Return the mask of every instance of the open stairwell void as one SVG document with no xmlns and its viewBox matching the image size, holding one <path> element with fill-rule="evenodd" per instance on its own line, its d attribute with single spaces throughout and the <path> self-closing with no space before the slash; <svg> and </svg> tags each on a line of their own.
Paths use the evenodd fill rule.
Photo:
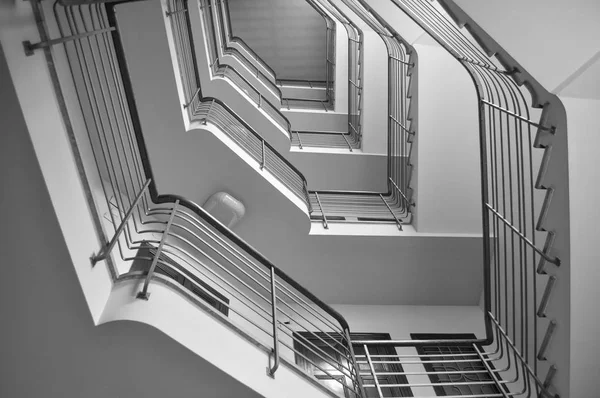
<svg viewBox="0 0 600 398">
<path fill-rule="evenodd" d="M 60 0 L 53 3 L 32 1 L 26 24 L 2 26 L 0 40 L 50 196 L 94 323 L 131 320 L 153 326 L 263 396 L 415 397 L 452 396 L 491 397 L 569 397 L 570 261 L 566 116 L 560 100 L 546 89 L 451 1 L 318 0 L 323 7 L 364 35 L 364 54 L 348 60 L 360 64 L 365 86 L 363 136 L 368 136 L 367 84 L 377 69 L 368 68 L 369 43 L 377 42 L 386 60 L 384 122 L 387 152 L 384 184 L 388 192 L 309 191 L 310 182 L 283 152 L 292 132 L 276 106 L 263 108 L 263 90 L 279 91 L 268 68 L 239 39 L 226 54 L 230 34 L 219 35 L 219 25 L 225 22 L 223 2 L 174 0 L 131 2 Z M 435 128 L 435 116 L 452 122 L 452 115 L 425 115 L 433 106 L 423 76 L 433 76 L 431 61 L 446 58 L 465 69 L 476 92 L 479 141 L 480 185 L 482 237 L 418 232 L 427 225 L 429 192 L 423 178 L 428 173 L 426 151 L 443 131 Z M 263 204 L 233 232 L 200 207 L 204 184 L 211 189 L 227 184 Z M 255 68 L 259 90 L 242 75 Z M 308 236 L 311 217 L 322 230 Z"/>
</svg>

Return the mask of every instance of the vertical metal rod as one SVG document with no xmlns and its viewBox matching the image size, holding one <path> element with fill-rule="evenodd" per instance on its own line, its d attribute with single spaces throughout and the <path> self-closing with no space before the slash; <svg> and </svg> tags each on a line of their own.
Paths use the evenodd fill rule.
<svg viewBox="0 0 600 398">
<path fill-rule="evenodd" d="M 556 281 L 556 277 L 552 275 L 549 279 L 544 292 L 543 295 L 539 308 L 537 312 L 537 316 L 542 317 L 546 317 L 546 311 L 550 296 L 551 296 L 552 290 L 554 286 Z"/>
<path fill-rule="evenodd" d="M 342 133 L 341 134 L 342 136 L 346 142 L 348 146 L 350 152 L 353 152 L 353 149 L 348 140 L 346 136 L 346 134 Z"/>
<path fill-rule="evenodd" d="M 163 233 L 160 243 L 149 270 L 144 283 L 142 291 L 137 294 L 136 298 L 146 300 L 148 300 L 149 296 L 148 289 L 149 284 L 154 272 L 160 256 L 162 252 L 163 247 L 176 214 L 177 209 L 179 205 L 179 200 L 176 200 L 166 227 Z"/>
<path fill-rule="evenodd" d="M 297 131 L 296 133 L 298 137 L 299 145 L 299 149 L 303 149 L 302 141 L 301 140 L 301 136 L 299 132 Z"/>
<path fill-rule="evenodd" d="M 549 324 L 548 328 L 541 345 L 538 353 L 537 358 L 538 360 L 542 361 L 546 360 L 545 354 L 550 342 L 554 332 L 556 328 L 557 323 L 555 320 L 551 320 Z"/>
<path fill-rule="evenodd" d="M 134 200 L 133 204 L 130 207 L 118 228 L 117 228 L 113 237 L 111 241 L 106 244 L 97 255 L 92 256 L 91 261 L 93 267 L 98 261 L 105 260 L 108 256 L 118 241 L 120 235 L 128 222 L 144 193 L 148 188 L 151 182 L 151 179 L 148 179 Z"/>
<path fill-rule="evenodd" d="M 260 169 L 262 170 L 264 169 L 266 165 L 265 148 L 265 142 L 264 140 L 260 141 L 262 142 L 261 161 Z"/>
<path fill-rule="evenodd" d="M 351 358 L 350 358 L 352 362 L 356 377 L 356 382 L 358 386 L 361 395 L 366 398 L 367 396 L 363 386 L 362 380 L 360 376 L 360 368 L 356 359 L 356 358 L 352 342 L 351 335 L 349 329 L 345 329 L 344 331 L 348 345 Z"/>
<path fill-rule="evenodd" d="M 204 119 L 203 123 L 205 126 L 210 119 L 210 114 L 214 104 L 214 100 L 211 100 L 209 107 Z"/>
<path fill-rule="evenodd" d="M 322 216 L 323 225 L 325 229 L 328 229 L 328 225 L 326 216 L 318 194 L 319 193 L 315 191 L 315 195 L 318 203 L 321 210 Z"/>
<path fill-rule="evenodd" d="M 399 220 L 396 216 L 393 211 L 390 207 L 385 199 L 381 193 L 380 195 L 379 195 L 382 200 L 394 218 L 396 222 L 398 228 L 401 232 L 403 230 L 401 222 Z"/>
<path fill-rule="evenodd" d="M 271 297 L 272 315 L 273 337 L 274 344 L 273 349 L 269 355 L 269 366 L 267 369 L 267 375 L 273 379 L 279 366 L 279 353 L 278 332 L 277 309 L 276 285 L 275 274 L 275 268 L 271 267 L 270 271 L 271 283 Z M 271 366 L 271 360 L 274 363 Z"/>
<path fill-rule="evenodd" d="M 261 108 L 262 104 L 262 96 L 259 92 L 259 97 L 258 108 Z"/>
<path fill-rule="evenodd" d="M 183 105 L 183 108 L 186 109 L 191 105 L 194 100 L 198 95 L 200 92 L 200 88 L 197 88 L 196 92 L 194 94 L 191 99 L 187 103 Z"/>
<path fill-rule="evenodd" d="M 363 345 L 365 352 L 365 353 L 369 366 L 371 372 L 377 389 L 378 395 L 379 398 L 383 398 L 383 396 L 381 388 L 374 368 L 369 351 L 367 344 Z"/>
</svg>

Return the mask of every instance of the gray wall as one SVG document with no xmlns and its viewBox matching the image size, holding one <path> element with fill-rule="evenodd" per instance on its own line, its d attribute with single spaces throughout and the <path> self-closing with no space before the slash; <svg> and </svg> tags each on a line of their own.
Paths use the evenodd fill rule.
<svg viewBox="0 0 600 398">
<path fill-rule="evenodd" d="M 326 27 L 324 19 L 304 0 L 228 0 L 229 4 L 233 34 L 240 37 L 270 66 L 275 70 L 278 79 L 294 79 L 318 81 L 325 81 L 326 68 Z"/>
<path fill-rule="evenodd" d="M 0 246 L 2 273 L 0 280 L 0 311 L 2 322 L 0 330 L 0 397 L 92 398 L 119 397 L 258 397 L 258 395 L 229 376 L 154 329 L 134 322 L 122 322 L 94 327 L 61 234 L 10 79 L 3 52 L 0 47 L 0 119 L 3 123 L 0 133 L 1 213 Z"/>
</svg>

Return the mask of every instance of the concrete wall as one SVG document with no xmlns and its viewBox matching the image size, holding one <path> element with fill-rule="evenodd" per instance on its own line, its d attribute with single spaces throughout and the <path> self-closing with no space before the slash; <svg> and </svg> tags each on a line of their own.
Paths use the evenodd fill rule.
<svg viewBox="0 0 600 398">
<path fill-rule="evenodd" d="M 418 215 L 418 223 L 414 226 L 419 232 L 454 233 L 481 233 L 481 207 L 478 110 L 475 88 L 466 70 L 445 50 L 439 46 L 415 45 L 419 58 L 419 94 L 418 169 L 418 197 L 416 207 Z"/>
</svg>

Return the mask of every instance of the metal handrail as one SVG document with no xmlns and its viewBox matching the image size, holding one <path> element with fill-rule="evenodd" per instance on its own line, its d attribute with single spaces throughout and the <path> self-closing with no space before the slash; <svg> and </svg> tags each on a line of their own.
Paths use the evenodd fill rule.
<svg viewBox="0 0 600 398">
<path fill-rule="evenodd" d="M 282 129 L 286 130 L 290 139 L 292 135 L 291 124 L 288 118 L 275 106 L 255 87 L 232 66 L 222 62 L 222 57 L 219 49 L 223 48 L 218 44 L 218 25 L 216 24 L 215 9 L 221 7 L 214 7 L 212 3 L 216 0 L 200 0 L 201 5 L 200 10 L 203 22 L 202 26 L 209 48 L 209 58 L 211 65 L 211 72 L 215 75 L 227 79 L 231 84 L 235 85 L 247 94 L 259 109 L 269 115 Z"/>
<path fill-rule="evenodd" d="M 257 79 L 275 96 L 280 100 L 282 95 L 281 91 L 277 85 L 275 80 L 264 74 L 260 67 L 255 65 L 249 60 L 235 47 L 230 46 L 231 42 L 231 27 L 226 0 L 211 0 L 210 4 L 216 11 L 218 17 L 217 20 L 219 22 L 217 30 L 220 32 L 221 42 L 221 47 L 224 54 L 234 57 L 238 61 L 247 69 L 252 72 Z"/>
<path fill-rule="evenodd" d="M 49 69 L 61 68 L 60 78 L 53 81 L 60 101 L 69 109 L 69 115 L 81 116 L 86 123 L 83 129 L 69 130 L 73 151 L 79 155 L 79 144 L 90 148 L 80 170 L 85 179 L 97 181 L 102 193 L 88 196 L 91 208 L 105 208 L 108 225 L 98 227 L 100 236 L 110 236 L 103 251 L 93 258 L 94 262 L 112 259 L 121 262 L 148 262 L 147 266 L 126 271 L 119 268 L 116 261 L 106 261 L 117 281 L 133 278 L 145 280 L 139 299 L 149 299 L 151 283 L 165 283 L 172 287 L 178 286 L 172 278 L 185 277 L 185 284 L 181 286 L 187 296 L 208 310 L 207 298 L 238 315 L 244 325 L 270 337 L 273 356 L 269 373 L 274 374 L 280 359 L 279 345 L 286 345 L 293 331 L 286 323 L 278 320 L 277 313 L 290 315 L 287 306 L 295 313 L 295 328 L 317 335 L 314 330 L 338 334 L 344 343 L 342 354 L 350 357 L 348 343 L 348 324 L 342 316 L 303 287 L 242 239 L 194 202 L 176 195 L 158 193 L 137 110 L 135 97 L 115 12 L 116 2 L 59 3 L 32 2 L 41 37 L 59 36 L 63 40 L 38 46 L 47 56 Z M 225 291 L 239 300 L 234 304 L 206 288 L 207 283 Z M 189 28 L 186 12 L 170 13 L 182 30 Z M 189 96 L 195 91 L 190 83 L 197 80 L 197 75 L 190 70 L 184 87 Z M 307 341 L 297 342 L 322 357 L 318 348 Z M 356 368 L 340 368 L 345 376 L 355 379 Z M 63 84 L 75 93 L 77 98 L 61 96 Z M 193 42 L 179 42 L 177 48 L 190 48 Z M 172 0 L 179 6 L 187 7 L 186 0 Z M 174 276 L 165 276 L 163 269 L 171 269 Z M 93 30 L 99 32 L 92 35 L 79 35 Z M 141 254 L 149 247 L 154 248 L 152 253 Z M 271 325 L 270 331 L 264 325 L 264 321 Z M 187 30 L 186 40 L 192 40 Z"/>
<path fill-rule="evenodd" d="M 412 143 L 415 133 L 414 129 L 407 128 L 417 116 L 409 111 L 409 103 L 412 102 L 409 82 L 412 72 L 416 67 L 417 55 L 413 48 L 398 35 L 389 24 L 369 7 L 357 3 L 353 0 L 344 0 L 345 4 L 358 16 L 362 18 L 383 40 L 388 52 L 388 139 L 386 192 L 317 191 L 324 206 L 316 206 L 315 192 L 310 192 L 315 210 L 311 215 L 312 220 L 322 220 L 326 211 L 329 222 L 388 222 L 395 223 L 401 231 L 403 223 L 409 223 L 411 219 L 411 211 L 415 204 L 412 200 L 412 190 L 410 186 L 412 175 Z"/>
<path fill-rule="evenodd" d="M 483 220 L 485 337 L 471 340 L 360 342 L 367 344 L 383 344 L 403 347 L 470 345 L 488 379 L 485 383 L 496 386 L 496 393 L 486 392 L 480 396 L 521 396 L 556 397 L 549 391 L 558 368 L 555 364 L 541 365 L 548 362 L 546 351 L 551 344 L 557 325 L 557 319 L 545 319 L 548 302 L 558 278 L 545 264 L 564 265 L 564 260 L 550 254 L 558 232 L 543 227 L 556 188 L 543 183 L 547 169 L 548 151 L 554 139 L 566 144 L 564 109 L 558 98 L 547 91 L 496 42 L 450 0 L 438 0 L 446 13 L 427 0 L 391 0 L 394 4 L 419 25 L 463 65 L 472 78 L 478 95 L 480 127 Z M 538 121 L 520 85 L 528 89 L 534 107 L 544 108 Z M 547 233 L 547 238 L 543 249 L 536 238 L 538 233 Z M 546 190 L 543 205 L 538 206 L 542 195 L 535 195 L 535 189 Z M 537 295 L 537 287 L 545 282 L 540 278 L 547 278 L 543 295 Z M 442 355 L 448 363 L 460 361 L 450 355 Z M 533 148 L 543 149 L 544 157 L 533 154 Z M 468 37 L 458 26 L 465 26 L 473 37 Z M 365 0 L 356 0 L 365 7 L 370 7 Z M 566 176 L 566 161 L 560 159 L 564 171 Z M 548 370 L 544 379 L 541 375 L 543 367 Z M 428 386 L 442 386 L 439 381 Z M 539 177 L 534 180 L 535 171 Z M 481 347 L 488 347 L 485 353 Z"/>
<path fill-rule="evenodd" d="M 276 158 L 274 165 L 279 167 L 269 167 L 268 170 L 306 204 L 310 213 L 311 207 L 308 195 L 306 179 L 298 169 L 283 157 L 248 124 L 219 99 L 203 96 L 201 92 L 200 81 L 197 71 L 198 64 L 194 57 L 189 57 L 189 53 L 194 54 L 193 47 L 190 43 L 191 37 L 187 32 L 191 32 L 191 26 L 187 14 L 178 14 L 171 17 L 172 24 L 174 28 L 175 48 L 180 68 L 180 73 L 185 95 L 192 97 L 186 101 L 189 116 L 191 120 L 198 120 L 205 124 L 209 122 L 215 124 L 247 152 L 257 159 L 256 153 L 252 153 L 252 145 L 248 145 L 239 135 L 242 130 L 246 137 L 251 137 L 253 142 L 265 147 L 268 152 L 268 156 Z M 183 4 L 178 7 L 173 6 L 172 9 L 184 7 Z M 263 103 L 260 96 L 259 104 Z M 217 58 L 212 62 L 217 62 Z M 229 71 L 229 67 L 224 67 Z"/>
</svg>

